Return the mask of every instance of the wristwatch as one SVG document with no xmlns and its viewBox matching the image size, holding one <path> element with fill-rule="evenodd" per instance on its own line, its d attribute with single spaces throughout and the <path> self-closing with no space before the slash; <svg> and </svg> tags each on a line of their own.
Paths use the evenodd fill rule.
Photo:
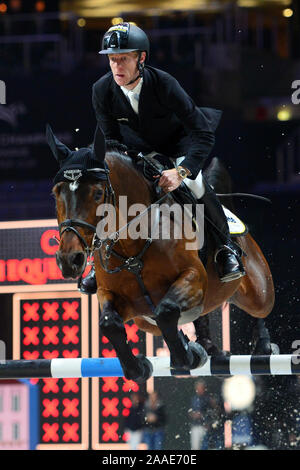
<svg viewBox="0 0 300 470">
<path fill-rule="evenodd" d="M 192 174 L 191 173 L 188 169 L 187 169 L 181 166 L 177 166 L 177 168 L 176 168 L 179 175 L 182 179 L 184 179 Z"/>
</svg>

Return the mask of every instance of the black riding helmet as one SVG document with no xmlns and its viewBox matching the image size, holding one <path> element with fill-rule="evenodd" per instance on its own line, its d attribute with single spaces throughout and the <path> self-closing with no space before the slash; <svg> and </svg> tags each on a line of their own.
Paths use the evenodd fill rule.
<svg viewBox="0 0 300 470">
<path fill-rule="evenodd" d="M 135 25 L 125 22 L 126 23 L 121 23 L 111 27 L 104 35 L 102 42 L 102 48 L 99 52 L 99 54 L 115 54 L 126 53 L 136 51 L 140 52 L 145 51 L 147 60 L 149 57 L 150 47 L 149 40 L 145 32 L 140 28 Z"/>
<path fill-rule="evenodd" d="M 127 85 L 129 85 L 137 81 L 138 78 L 143 76 L 144 66 L 144 62 L 140 61 L 142 52 L 146 51 L 146 59 L 149 57 L 150 47 L 149 39 L 143 30 L 135 25 L 125 22 L 127 23 L 121 23 L 111 27 L 104 35 L 102 42 L 102 49 L 98 54 L 116 54 L 127 53 L 137 51 L 138 53 L 138 61 L 137 65 L 138 69 L 138 76 L 132 79 Z"/>
</svg>

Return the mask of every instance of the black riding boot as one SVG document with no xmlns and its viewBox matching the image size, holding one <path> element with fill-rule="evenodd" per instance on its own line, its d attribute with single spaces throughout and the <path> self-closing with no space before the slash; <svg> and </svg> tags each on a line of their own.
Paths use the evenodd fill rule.
<svg viewBox="0 0 300 470">
<path fill-rule="evenodd" d="M 94 267 L 92 267 L 88 275 L 84 278 L 79 281 L 78 286 L 79 291 L 85 294 L 95 294 L 97 291 L 97 285 L 95 271 Z"/>
<path fill-rule="evenodd" d="M 212 228 L 211 233 L 215 243 L 216 250 L 214 259 L 219 277 L 222 282 L 229 282 L 237 279 L 245 275 L 244 268 L 241 259 L 242 251 L 238 245 L 232 242 L 226 217 L 221 204 L 218 198 L 212 188 L 203 177 L 203 181 L 205 186 L 205 193 L 201 199 L 197 202 L 204 204 L 204 212 L 206 219 Z"/>
</svg>

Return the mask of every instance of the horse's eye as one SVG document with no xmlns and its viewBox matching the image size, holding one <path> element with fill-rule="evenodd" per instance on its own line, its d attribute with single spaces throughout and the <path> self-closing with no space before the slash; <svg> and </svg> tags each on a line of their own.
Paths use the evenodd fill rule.
<svg viewBox="0 0 300 470">
<path fill-rule="evenodd" d="M 103 195 L 103 191 L 102 189 L 98 189 L 96 192 L 94 198 L 95 196 L 95 200 L 97 200 L 101 199 Z"/>
</svg>

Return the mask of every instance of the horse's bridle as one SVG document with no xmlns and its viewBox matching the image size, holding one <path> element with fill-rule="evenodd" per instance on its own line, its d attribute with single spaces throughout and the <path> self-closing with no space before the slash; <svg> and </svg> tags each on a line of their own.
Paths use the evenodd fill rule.
<svg viewBox="0 0 300 470">
<path fill-rule="evenodd" d="M 79 239 L 83 245 L 86 252 L 90 252 L 91 250 L 85 239 L 75 227 L 80 227 L 88 229 L 95 233 L 96 232 L 96 228 L 95 226 L 84 221 L 82 221 L 78 219 L 66 219 L 66 220 L 60 223 L 59 226 L 60 240 L 65 232 L 70 232 L 70 231 L 74 232 Z M 63 229 L 61 228 L 64 227 Z"/>
<path fill-rule="evenodd" d="M 66 219 L 58 225 L 59 231 L 60 241 L 54 237 L 58 243 L 60 242 L 64 233 L 72 231 L 79 239 L 83 246 L 87 256 L 91 256 L 94 252 L 99 246 L 99 240 L 96 235 L 96 226 L 90 224 L 85 221 L 78 219 Z M 109 170 L 105 169 L 107 181 L 105 188 L 104 199 L 103 203 L 105 204 L 112 201 L 114 208 L 116 203 L 114 190 L 113 190 L 109 176 Z M 76 227 L 80 227 L 92 231 L 94 234 L 91 246 L 89 246 L 84 237 L 79 232 Z"/>
</svg>

